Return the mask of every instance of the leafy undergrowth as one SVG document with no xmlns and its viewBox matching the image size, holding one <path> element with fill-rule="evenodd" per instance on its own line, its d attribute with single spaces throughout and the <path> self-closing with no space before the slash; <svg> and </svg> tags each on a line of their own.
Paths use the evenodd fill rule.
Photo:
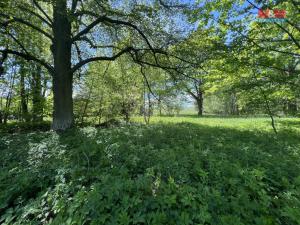
<svg viewBox="0 0 300 225">
<path fill-rule="evenodd" d="M 11 133 L 9 134 L 24 132 L 29 132 L 34 130 L 37 131 L 46 131 L 50 130 L 51 124 L 49 121 L 44 121 L 42 122 L 13 122 L 3 125 L 5 124 L 0 124 L 0 134 L 3 133 Z"/>
<path fill-rule="evenodd" d="M 51 132 L 43 132 L 8 134 L 1 137 L 0 142 L 0 224 L 96 224 L 149 224 L 158 225 L 165 224 L 246 225 L 267 225 L 282 224 L 289 225 L 300 224 L 300 136 L 295 130 L 282 129 L 276 137 L 271 131 L 249 130 L 223 126 L 215 127 L 192 123 L 165 123 L 161 124 L 123 126 L 105 129 L 99 129 L 88 127 L 70 131 L 62 135 Z"/>
</svg>

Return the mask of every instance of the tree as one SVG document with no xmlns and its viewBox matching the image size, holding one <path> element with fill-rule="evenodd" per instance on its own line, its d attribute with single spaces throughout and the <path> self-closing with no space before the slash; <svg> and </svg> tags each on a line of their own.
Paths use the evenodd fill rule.
<svg viewBox="0 0 300 225">
<path fill-rule="evenodd" d="M 180 76 L 176 76 L 177 83 L 177 87 L 186 92 L 195 102 L 196 107 L 197 105 L 198 116 L 203 116 L 203 109 L 204 95 L 206 87 L 206 82 L 208 82 L 214 74 L 214 72 L 217 62 L 221 59 L 226 55 L 227 49 L 225 45 L 225 36 L 226 32 L 220 29 L 216 26 L 204 24 L 200 23 L 197 29 L 187 38 L 182 42 L 175 46 L 174 51 L 183 58 L 185 59 L 184 64 L 187 64 L 186 68 Z M 192 66 L 189 62 L 193 62 Z"/>
<path fill-rule="evenodd" d="M 131 116 L 141 104 L 142 82 L 142 77 L 139 73 L 139 66 L 131 62 L 128 57 L 124 57 L 124 56 L 113 62 L 95 62 L 90 65 L 80 85 L 80 90 L 77 90 L 77 93 L 75 97 L 75 110 L 81 123 L 83 123 L 85 117 L 89 117 L 90 121 L 96 121 L 100 124 L 103 119 L 107 121 L 120 117 L 121 117 L 127 122 L 129 121 Z"/>
<path fill-rule="evenodd" d="M 24 120 L 29 123 L 30 119 L 28 108 L 28 103 L 27 98 L 28 94 L 25 88 L 25 77 L 28 72 L 28 71 L 24 62 L 21 62 L 20 65 L 19 73 L 20 77 L 20 96 L 21 102 L 20 100 L 21 108 L 21 120 Z"/>
<path fill-rule="evenodd" d="M 170 26 L 166 29 L 166 24 L 176 19 L 175 13 L 181 11 L 185 8 L 182 4 L 169 4 L 162 1 L 152 1 L 139 4 L 129 0 L 127 4 L 118 1 L 94 0 L 81 1 L 75 0 L 32 1 L 24 0 L 8 2 L 1 6 L 0 21 L 2 32 L 8 37 L 12 38 L 14 30 L 19 29 L 27 35 L 34 31 L 48 39 L 46 48 L 51 50 L 52 59 L 50 61 L 32 52 L 24 46 L 14 37 L 15 41 L 19 46 L 13 49 L 4 44 L 0 51 L 4 56 L 8 54 L 17 56 L 29 61 L 33 61 L 45 67 L 52 76 L 52 80 L 54 99 L 53 119 L 52 126 L 53 130 L 64 130 L 72 126 L 74 122 L 73 111 L 72 86 L 74 74 L 85 67 L 90 62 L 105 60 L 112 61 L 125 54 L 129 55 L 138 63 L 146 63 L 145 56 L 149 64 L 160 66 L 160 56 L 165 56 L 169 44 L 175 41 L 178 36 L 174 35 L 174 29 Z M 41 21 L 39 24 L 32 23 L 33 19 Z M 126 39 L 129 34 L 135 38 Z"/>
<path fill-rule="evenodd" d="M 239 105 L 243 112 L 265 112 L 271 116 L 282 111 L 283 106 L 294 112 L 296 108 L 295 104 L 299 95 L 299 43 L 300 31 L 298 22 L 299 20 L 299 6 L 293 1 L 269 1 L 265 2 L 252 0 L 247 0 L 246 4 L 229 0 L 221 4 L 216 1 L 212 1 L 204 5 L 201 9 L 201 18 L 197 17 L 195 13 L 191 15 L 192 19 L 199 19 L 206 26 L 212 25 L 226 32 L 225 45 L 227 49 L 223 60 L 219 60 L 219 72 L 210 79 L 215 80 L 211 86 L 225 93 L 231 92 L 237 94 Z M 287 10 L 287 17 L 282 22 L 274 21 L 265 22 L 257 20 L 257 13 L 260 8 L 267 8 L 272 9 L 277 8 Z M 212 8 L 216 12 L 211 14 Z"/>
</svg>

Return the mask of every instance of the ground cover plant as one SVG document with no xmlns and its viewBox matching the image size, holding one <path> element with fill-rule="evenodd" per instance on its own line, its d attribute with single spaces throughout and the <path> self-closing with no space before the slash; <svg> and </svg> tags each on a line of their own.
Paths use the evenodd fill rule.
<svg viewBox="0 0 300 225">
<path fill-rule="evenodd" d="M 300 221 L 300 10 L 299 0 L 69 0 L 0 0 L 0 224 L 53 225 L 174 225 L 299 225 Z"/>
<path fill-rule="evenodd" d="M 268 225 L 281 224 L 287 225 L 300 224 L 300 142 L 299 135 L 300 121 L 296 119 L 279 119 L 277 123 L 279 132 L 275 136 L 267 118 L 198 118 L 186 117 L 157 117 L 147 126 L 137 122 L 108 128 L 87 127 L 74 129 L 62 134 L 50 131 L 10 133 L 1 132 L 0 145 L 1 156 L 0 189 L 0 224 L 146 224 L 185 224 L 228 225 L 251 224 Z"/>
</svg>

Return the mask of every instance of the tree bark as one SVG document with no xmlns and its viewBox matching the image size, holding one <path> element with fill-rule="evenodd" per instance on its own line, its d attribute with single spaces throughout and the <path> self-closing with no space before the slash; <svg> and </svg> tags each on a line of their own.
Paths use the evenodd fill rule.
<svg viewBox="0 0 300 225">
<path fill-rule="evenodd" d="M 30 120 L 28 111 L 28 107 L 26 99 L 25 81 L 25 77 L 26 71 L 24 67 L 25 66 L 23 61 L 21 62 L 20 73 L 20 89 L 21 107 L 21 120 L 27 122 L 31 121 Z"/>
<path fill-rule="evenodd" d="M 289 101 L 288 104 L 288 114 L 291 115 L 295 116 L 297 113 L 297 103 L 294 99 L 294 101 Z"/>
<path fill-rule="evenodd" d="M 235 93 L 232 93 L 230 96 L 230 114 L 233 115 L 239 115 L 239 111 L 237 101 L 237 97 Z"/>
<path fill-rule="evenodd" d="M 5 96 L 3 94 L 3 90 L 0 94 L 0 124 L 4 123 L 3 122 L 3 97 L 1 96 Z"/>
<path fill-rule="evenodd" d="M 159 112 L 159 116 L 162 116 L 162 102 L 161 97 L 162 96 L 158 95 L 158 104 Z"/>
<path fill-rule="evenodd" d="M 9 90 L 6 97 L 4 113 L 3 114 L 3 123 L 6 124 L 7 124 L 10 108 L 11 103 L 12 99 L 12 92 L 14 85 L 16 73 L 14 72 L 11 78 L 10 83 Z"/>
<path fill-rule="evenodd" d="M 198 112 L 198 116 L 202 116 L 203 114 L 203 97 L 204 91 L 202 90 L 203 80 L 201 79 L 199 80 L 194 80 L 193 85 L 194 87 L 192 88 L 186 87 L 187 93 L 195 100 L 195 104 L 197 108 Z"/>
<path fill-rule="evenodd" d="M 148 124 L 150 123 L 151 111 L 151 104 L 150 93 L 146 91 L 146 86 L 147 88 L 146 81 L 144 81 L 144 89 L 143 93 L 144 91 L 143 97 L 144 95 L 143 100 L 143 114 L 145 123 Z M 147 102 L 148 103 L 148 107 L 147 104 Z M 148 102 L 147 101 L 148 98 Z"/>
<path fill-rule="evenodd" d="M 39 64 L 34 70 L 33 74 L 32 89 L 32 108 L 33 118 L 33 122 L 39 122 L 43 121 L 43 116 L 44 102 L 44 98 L 42 94 L 41 74 L 41 67 Z"/>
<path fill-rule="evenodd" d="M 53 116 L 52 129 L 56 131 L 63 131 L 67 129 L 72 127 L 74 123 L 73 106 L 72 91 L 73 75 L 71 71 L 71 48 L 72 44 L 71 39 L 71 22 L 69 21 L 67 9 L 67 4 L 66 0 L 57 0 L 54 5 L 53 14 L 53 21 L 54 19 L 53 30 L 54 38 L 53 40 L 52 51 L 54 59 L 53 87 L 54 103 Z"/>
<path fill-rule="evenodd" d="M 200 91 L 197 97 L 196 101 L 198 112 L 198 116 L 202 116 L 203 114 L 203 93 L 201 92 Z"/>
<path fill-rule="evenodd" d="M 7 124 L 9 113 L 10 106 L 11 102 L 11 91 L 9 91 L 8 95 L 6 97 L 6 101 L 5 108 L 3 116 L 3 123 L 6 124 Z"/>
</svg>

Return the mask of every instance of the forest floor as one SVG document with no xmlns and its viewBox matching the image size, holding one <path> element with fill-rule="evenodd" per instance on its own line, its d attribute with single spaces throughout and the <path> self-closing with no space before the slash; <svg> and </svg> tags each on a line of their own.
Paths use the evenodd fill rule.
<svg viewBox="0 0 300 225">
<path fill-rule="evenodd" d="M 208 117 L 200 118 L 187 115 L 178 117 L 152 117 L 149 125 L 140 124 L 143 118 L 134 118 L 135 124 L 104 128 L 85 127 L 71 130 L 60 135 L 50 131 L 29 131 L 10 134 L 3 129 L 0 138 L 0 224 L 84 224 L 167 224 L 246 225 L 300 224 L 300 119 L 290 118 L 276 119 L 277 135 L 273 132 L 269 118 L 226 118 Z"/>
</svg>

